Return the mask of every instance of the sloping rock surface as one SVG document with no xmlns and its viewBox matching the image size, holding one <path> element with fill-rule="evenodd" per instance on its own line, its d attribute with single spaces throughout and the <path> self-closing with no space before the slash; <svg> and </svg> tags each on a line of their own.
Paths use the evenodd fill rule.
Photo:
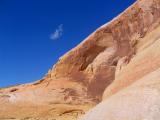
<svg viewBox="0 0 160 120">
<path fill-rule="evenodd" d="M 127 56 L 120 58 L 117 65 L 115 75 L 115 79 L 105 90 L 103 94 L 103 101 L 93 109 L 88 112 L 81 120 L 160 120 L 160 106 L 159 102 L 160 86 L 159 82 L 160 80 L 160 31 L 159 19 L 160 11 L 159 7 L 160 5 L 160 0 L 139 0 L 132 6 L 126 11 L 129 15 L 133 12 L 134 8 L 138 8 L 142 10 L 139 14 L 139 16 L 143 16 L 140 20 L 140 18 L 135 21 L 140 27 L 146 20 L 146 23 L 150 23 L 151 18 L 153 24 L 148 25 L 148 30 L 144 35 L 140 37 L 135 39 L 133 43 L 135 50 L 135 54 L 130 58 Z M 152 19 L 157 19 L 154 23 Z M 144 25 L 143 29 L 146 29 Z M 121 17 L 124 15 L 120 16 Z"/>
<path fill-rule="evenodd" d="M 20 120 L 72 120 L 76 120 L 87 111 L 96 104 L 102 102 L 99 104 L 85 115 L 81 120 L 159 120 L 160 116 L 159 92 L 159 88 L 160 46 L 160 0 L 137 0 L 134 4 L 121 14 L 110 22 L 104 25 L 98 29 L 77 46 L 60 58 L 58 62 L 48 72 L 41 80 L 32 83 L 6 88 L 0 90 L 0 120 L 7 120 L 11 119 Z"/>
</svg>

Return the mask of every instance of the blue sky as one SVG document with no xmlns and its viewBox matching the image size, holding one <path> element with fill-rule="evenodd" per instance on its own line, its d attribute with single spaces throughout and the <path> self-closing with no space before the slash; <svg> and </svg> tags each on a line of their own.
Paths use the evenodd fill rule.
<svg viewBox="0 0 160 120">
<path fill-rule="evenodd" d="M 109 21 L 116 16 L 134 2 L 136 0 L 72 0 L 0 0 L 0 87 L 2 87 L 30 82 L 37 80 L 43 77 L 48 70 L 57 61 L 59 57 L 78 44 L 96 29 L 102 25 Z"/>
</svg>

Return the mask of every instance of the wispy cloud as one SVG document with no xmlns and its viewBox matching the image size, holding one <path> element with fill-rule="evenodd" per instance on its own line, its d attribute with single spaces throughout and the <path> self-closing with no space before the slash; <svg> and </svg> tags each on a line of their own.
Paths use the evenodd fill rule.
<svg viewBox="0 0 160 120">
<path fill-rule="evenodd" d="M 56 28 L 58 29 L 54 29 L 56 30 L 51 34 L 50 39 L 55 40 L 59 39 L 62 35 L 63 33 L 63 24 L 61 24 Z"/>
</svg>

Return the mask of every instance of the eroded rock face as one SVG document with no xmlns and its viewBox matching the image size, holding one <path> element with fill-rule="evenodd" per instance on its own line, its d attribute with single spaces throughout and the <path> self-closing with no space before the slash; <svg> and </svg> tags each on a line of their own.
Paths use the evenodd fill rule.
<svg viewBox="0 0 160 120">
<path fill-rule="evenodd" d="M 105 100 L 98 105 L 93 109 L 88 112 L 82 120 L 159 120 L 160 116 L 160 102 L 159 104 L 160 96 L 160 69 L 155 70 L 157 71 L 152 72 L 149 74 L 140 79 L 129 87 L 123 90 L 109 98 Z"/>
<path fill-rule="evenodd" d="M 102 102 L 84 116 L 81 120 L 158 120 L 160 117 L 160 107 L 159 100 L 160 88 L 159 83 L 160 79 L 159 75 L 160 75 L 160 46 L 160 26 L 159 19 L 160 9 L 159 11 L 160 1 L 158 0 L 139 0 L 131 7 L 125 12 L 130 14 L 134 11 L 139 9 L 140 11 L 138 15 L 139 17 L 133 23 L 137 22 L 137 29 L 141 28 L 142 31 L 146 31 L 143 35 L 139 34 L 136 34 L 131 37 L 130 42 L 134 49 L 134 54 L 126 56 L 120 58 L 117 65 L 115 75 L 115 79 L 105 90 L 103 94 L 103 102 Z M 144 25 L 142 28 L 139 26 Z M 124 16 L 122 14 L 120 17 Z M 126 30 L 126 34 L 128 33 Z"/>
<path fill-rule="evenodd" d="M 115 19 L 99 28 L 81 43 L 63 56 L 59 60 L 40 81 L 37 81 L 33 83 L 16 86 L 0 90 L 0 119 L 8 119 L 12 118 L 25 119 L 48 119 L 52 118 L 56 120 L 76 120 L 88 110 L 103 99 L 103 102 L 101 103 L 87 114 L 82 120 L 150 120 L 158 120 L 159 116 L 159 87 L 158 83 L 159 78 L 160 56 L 160 10 L 160 0 L 138 0 L 138 1 Z M 152 112 L 156 110 L 158 112 Z"/>
<path fill-rule="evenodd" d="M 100 98 L 105 88 L 114 80 L 115 74 L 115 68 L 117 65 L 117 60 L 123 57 L 128 57 L 128 62 L 132 58 L 135 53 L 136 55 L 136 45 L 142 37 L 143 38 L 147 34 L 153 30 L 159 25 L 160 19 L 159 20 L 160 14 L 160 2 L 157 0 L 139 0 L 131 7 L 119 16 L 110 22 L 100 28 L 83 41 L 82 43 L 62 57 L 52 70 L 51 75 L 52 78 L 68 77 L 76 80 L 87 86 L 88 92 L 91 95 L 96 96 Z M 102 84 L 105 86 L 101 86 L 101 91 L 99 88 L 96 93 L 91 87 L 98 83 L 98 84 Z M 78 76 L 83 76 L 82 79 L 78 79 Z M 106 76 L 102 74 L 106 74 Z M 104 83 L 105 80 L 105 85 Z"/>
</svg>

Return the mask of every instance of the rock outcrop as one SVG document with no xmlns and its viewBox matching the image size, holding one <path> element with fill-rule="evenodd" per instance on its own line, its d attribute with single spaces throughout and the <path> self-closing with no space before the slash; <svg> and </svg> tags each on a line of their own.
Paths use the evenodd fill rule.
<svg viewBox="0 0 160 120">
<path fill-rule="evenodd" d="M 160 9 L 160 0 L 139 0 L 132 6 L 126 11 L 130 16 L 134 10 L 141 9 L 144 12 L 139 12 L 139 16 L 143 18 L 139 18 L 135 21 L 138 25 L 137 31 L 143 24 L 147 23 L 147 29 L 144 25 L 142 31 L 146 31 L 144 35 L 137 35 L 132 39 L 130 41 L 134 47 L 134 53 L 131 58 L 127 56 L 120 58 L 117 65 L 115 75 L 115 79 L 105 90 L 103 94 L 103 101 L 93 109 L 88 112 L 82 120 L 159 120 L 160 116 L 160 111 L 159 96 L 160 92 L 159 87 L 160 89 L 159 83 L 160 79 L 159 75 L 160 75 L 160 46 L 160 25 L 159 21 Z M 123 15 L 119 16 L 123 18 Z"/>
<path fill-rule="evenodd" d="M 81 43 L 63 56 L 59 60 L 49 71 L 42 80 L 37 81 L 33 83 L 21 85 L 3 89 L 0 90 L 0 119 L 24 119 L 28 120 L 35 119 L 43 120 L 47 119 L 60 120 L 76 120 L 88 110 L 96 104 L 102 102 L 99 104 L 85 115 L 81 120 L 159 120 L 160 116 L 159 92 L 159 88 L 160 48 L 160 0 L 137 0 L 134 4 L 121 14 L 110 22 L 99 28 Z"/>
</svg>

